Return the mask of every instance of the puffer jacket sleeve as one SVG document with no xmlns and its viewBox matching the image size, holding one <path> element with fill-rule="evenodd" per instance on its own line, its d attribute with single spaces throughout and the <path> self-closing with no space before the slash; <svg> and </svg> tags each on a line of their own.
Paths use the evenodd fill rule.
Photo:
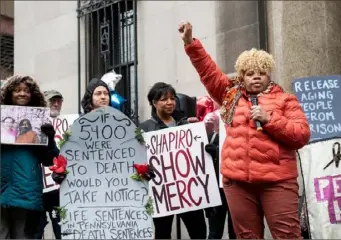
<svg viewBox="0 0 341 240">
<path fill-rule="evenodd" d="M 308 121 L 297 99 L 295 96 L 290 94 L 285 100 L 284 109 L 284 113 L 282 114 L 275 112 L 277 111 L 272 112 L 270 121 L 265 124 L 263 128 L 266 132 L 278 141 L 295 150 L 299 149 L 308 143 L 310 138 L 311 134 L 309 126 Z"/>
<path fill-rule="evenodd" d="M 42 147 L 36 152 L 37 156 L 44 167 L 45 166 L 52 166 L 53 164 L 53 159 L 59 155 L 60 153 L 59 149 L 57 148 L 55 140 L 53 139 L 54 140 L 49 140 L 48 145 L 49 146 L 43 147 Z"/>
<path fill-rule="evenodd" d="M 221 105 L 223 97 L 227 87 L 232 87 L 232 83 L 226 74 L 223 73 L 212 59 L 208 54 L 198 39 L 192 39 L 194 40 L 190 45 L 185 45 L 185 50 L 190 59 L 192 63 L 199 75 L 201 80 L 209 94 L 217 103 Z"/>
</svg>

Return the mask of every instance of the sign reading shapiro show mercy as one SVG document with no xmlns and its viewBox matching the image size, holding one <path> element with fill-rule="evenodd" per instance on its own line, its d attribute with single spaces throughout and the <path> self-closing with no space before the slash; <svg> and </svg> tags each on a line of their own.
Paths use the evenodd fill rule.
<svg viewBox="0 0 341 240">
<path fill-rule="evenodd" d="M 341 137 L 341 76 L 338 75 L 331 76 L 311 77 L 295 79 L 293 82 L 293 90 L 299 101 L 308 119 L 311 132 L 311 137 L 310 142 L 314 142 L 334 138 Z"/>
</svg>

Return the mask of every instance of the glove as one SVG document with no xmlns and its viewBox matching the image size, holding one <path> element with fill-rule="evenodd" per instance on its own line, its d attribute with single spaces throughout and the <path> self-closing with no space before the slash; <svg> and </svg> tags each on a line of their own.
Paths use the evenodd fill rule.
<svg viewBox="0 0 341 240">
<path fill-rule="evenodd" d="M 49 140 L 52 139 L 54 139 L 55 133 L 55 131 L 52 125 L 53 124 L 47 123 L 43 124 L 41 127 L 41 131 L 46 134 Z"/>
<path fill-rule="evenodd" d="M 211 155 L 213 159 L 215 159 L 217 151 L 217 146 L 213 144 L 208 144 L 206 145 L 205 146 L 205 151 Z"/>
<path fill-rule="evenodd" d="M 58 184 L 60 185 L 62 183 L 66 176 L 65 174 L 60 174 L 53 172 L 51 176 L 53 180 L 54 181 Z"/>
<path fill-rule="evenodd" d="M 145 175 L 147 181 L 149 181 L 154 178 L 156 177 L 156 176 L 153 169 L 151 168 L 149 168 L 149 170 Z"/>
</svg>

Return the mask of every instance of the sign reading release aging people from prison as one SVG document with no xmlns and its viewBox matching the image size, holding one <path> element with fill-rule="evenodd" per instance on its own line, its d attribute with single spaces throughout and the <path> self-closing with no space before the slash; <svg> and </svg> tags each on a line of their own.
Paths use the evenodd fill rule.
<svg viewBox="0 0 341 240">
<path fill-rule="evenodd" d="M 293 90 L 299 101 L 308 119 L 311 132 L 311 137 L 310 142 L 314 142 L 322 140 L 335 138 L 341 136 L 341 75 L 336 75 L 334 76 L 311 77 L 295 79 L 293 82 Z"/>
<path fill-rule="evenodd" d="M 150 194 L 154 201 L 154 213 L 153 217 L 159 217 L 191 211 L 221 205 L 221 200 L 213 163 L 211 156 L 205 150 L 205 146 L 208 142 L 207 136 L 204 123 L 194 123 L 176 127 L 145 133 L 144 136 L 147 146 L 148 163 L 153 167 L 156 177 L 150 181 L 149 190 Z"/>
<path fill-rule="evenodd" d="M 61 153 L 68 161 L 67 165 L 68 175 L 61 185 L 60 190 L 60 206 L 66 210 L 66 217 L 62 222 L 62 232 L 65 239 L 153 239 L 152 219 L 145 206 L 148 202 L 148 182 L 132 180 L 132 175 L 136 173 L 133 164 L 147 164 L 147 150 L 144 144 L 138 141 L 135 134 L 136 126 L 130 119 L 121 112 L 111 107 L 96 110 L 81 117 L 74 122 L 71 127 L 71 135 L 61 147 Z"/>
</svg>

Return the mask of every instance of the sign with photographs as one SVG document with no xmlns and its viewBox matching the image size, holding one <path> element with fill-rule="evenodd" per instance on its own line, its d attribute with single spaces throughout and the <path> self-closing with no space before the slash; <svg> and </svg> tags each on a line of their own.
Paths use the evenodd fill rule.
<svg viewBox="0 0 341 240">
<path fill-rule="evenodd" d="M 1 105 L 1 144 L 28 145 L 48 145 L 48 139 L 46 135 L 40 131 L 41 126 L 45 123 L 49 123 L 50 113 L 50 109 L 41 107 L 29 107 L 6 105 Z"/>
</svg>

